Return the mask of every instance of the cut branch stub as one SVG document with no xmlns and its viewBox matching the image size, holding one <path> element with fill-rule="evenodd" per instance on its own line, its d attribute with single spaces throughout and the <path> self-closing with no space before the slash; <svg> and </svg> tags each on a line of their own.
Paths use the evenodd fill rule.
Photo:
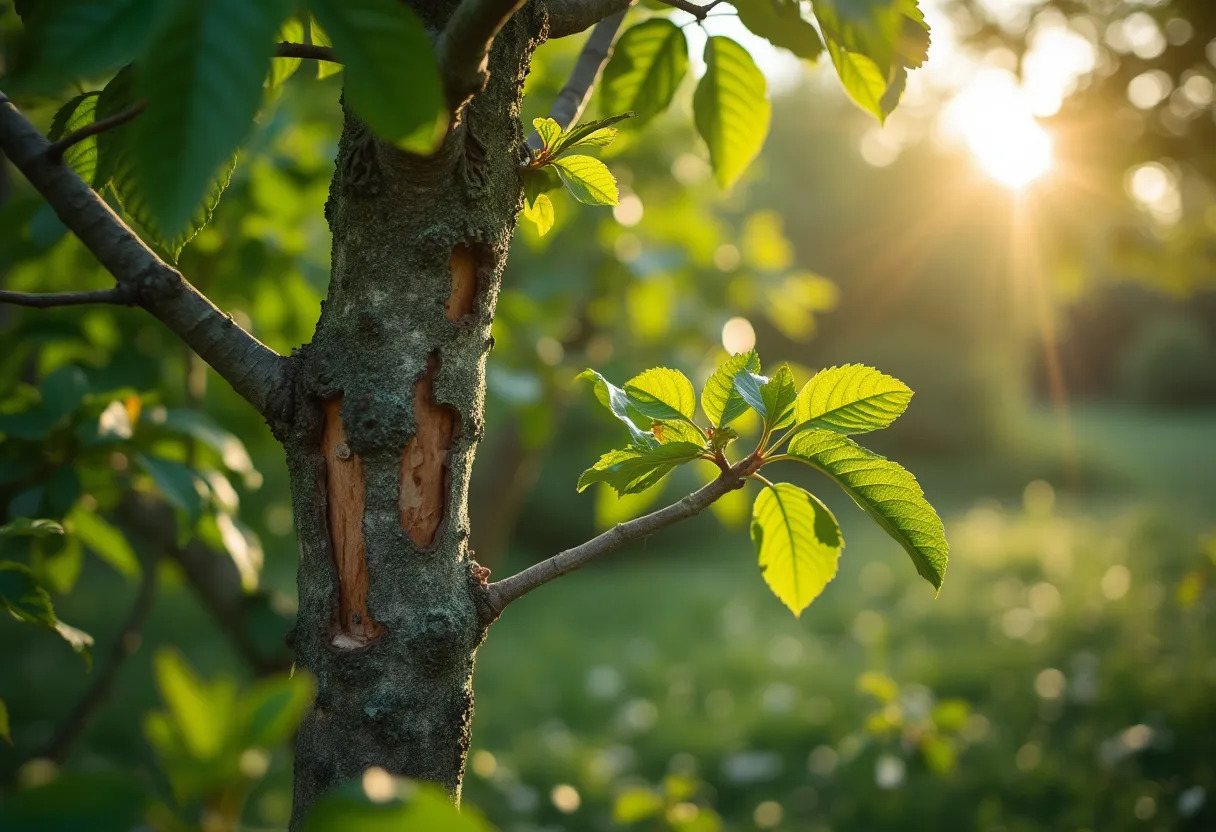
<svg viewBox="0 0 1216 832">
<path fill-rule="evenodd" d="M 338 614 L 337 631 L 332 640 L 334 646 L 348 648 L 364 646 L 374 640 L 384 628 L 372 618 L 367 609 L 367 601 L 369 584 L 363 523 L 365 503 L 365 481 L 362 460 L 350 449 L 341 416 L 341 398 L 325 401 L 322 446 L 326 468 L 327 520 L 338 585 Z"/>
</svg>

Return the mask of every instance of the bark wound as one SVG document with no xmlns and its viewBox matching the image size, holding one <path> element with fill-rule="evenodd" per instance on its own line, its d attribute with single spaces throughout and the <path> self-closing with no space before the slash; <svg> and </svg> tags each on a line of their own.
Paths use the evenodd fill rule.
<svg viewBox="0 0 1216 832">
<path fill-rule="evenodd" d="M 445 313 L 448 320 L 454 323 L 463 323 L 463 318 L 473 315 L 477 289 L 477 265 L 475 256 L 469 247 L 461 245 L 455 247 L 450 258 L 449 266 L 452 278 L 452 288 L 450 296 L 444 303 Z"/>
<path fill-rule="evenodd" d="M 379 635 L 383 628 L 368 614 L 367 603 L 369 582 L 363 528 L 365 497 L 364 475 L 362 461 L 349 447 L 340 413 L 341 398 L 324 402 L 324 426 L 322 448 L 326 465 L 327 515 L 330 544 L 338 580 L 338 626 L 332 642 L 337 647 L 351 648 L 365 645 Z"/>
<path fill-rule="evenodd" d="M 458 430 L 459 414 L 454 408 L 435 402 L 433 385 L 440 365 L 439 353 L 434 352 L 429 355 L 425 370 L 416 383 L 413 396 L 416 430 L 404 449 L 401 465 L 399 512 L 401 525 L 416 545 L 425 548 L 432 546 L 443 519 L 448 486 L 447 455 Z M 450 296 L 444 303 L 445 315 L 450 322 L 460 325 L 472 321 L 477 291 L 477 264 L 472 249 L 458 245 L 452 252 L 449 263 L 452 285 Z"/>
</svg>

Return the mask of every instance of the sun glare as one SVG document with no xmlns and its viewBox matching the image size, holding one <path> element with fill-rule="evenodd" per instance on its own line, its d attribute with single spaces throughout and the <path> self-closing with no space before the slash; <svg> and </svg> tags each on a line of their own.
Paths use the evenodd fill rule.
<svg viewBox="0 0 1216 832">
<path fill-rule="evenodd" d="M 1050 172 L 1053 160 L 1052 139 L 1034 117 L 1028 98 L 1010 73 L 995 69 L 981 72 L 951 101 L 944 118 L 944 126 L 948 132 L 962 140 L 982 170 L 993 179 L 1011 190 L 1020 190 Z"/>
</svg>

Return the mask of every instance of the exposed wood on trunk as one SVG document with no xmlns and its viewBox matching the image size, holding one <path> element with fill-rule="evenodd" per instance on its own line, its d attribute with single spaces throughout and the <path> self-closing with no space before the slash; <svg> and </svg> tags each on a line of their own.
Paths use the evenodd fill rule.
<svg viewBox="0 0 1216 832">
<path fill-rule="evenodd" d="M 428 357 L 426 370 L 417 381 L 414 392 L 415 434 L 408 442 L 402 456 L 399 507 L 401 525 L 416 545 L 424 548 L 432 545 L 443 518 L 447 486 L 446 470 L 448 453 L 456 427 L 458 415 L 454 408 L 434 402 L 433 384 L 440 365 L 439 355 L 434 353 Z"/>
<path fill-rule="evenodd" d="M 477 280 L 476 259 L 471 249 L 466 246 L 456 246 L 453 251 L 450 260 L 450 267 L 452 278 L 452 287 L 451 294 L 444 304 L 446 318 L 452 322 L 459 322 L 464 316 L 473 314 L 477 288 Z"/>
<path fill-rule="evenodd" d="M 367 612 L 368 579 L 363 524 L 365 500 L 365 485 L 362 461 L 349 447 L 341 415 L 341 398 L 325 401 L 322 445 L 326 466 L 327 494 L 327 516 L 330 539 L 338 580 L 338 632 L 332 640 L 336 647 L 360 647 L 377 636 L 382 628 Z"/>
</svg>

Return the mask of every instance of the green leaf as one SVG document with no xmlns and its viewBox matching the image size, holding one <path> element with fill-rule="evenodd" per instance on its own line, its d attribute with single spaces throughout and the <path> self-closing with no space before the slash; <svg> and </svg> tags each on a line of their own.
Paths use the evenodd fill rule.
<svg viewBox="0 0 1216 832">
<path fill-rule="evenodd" d="M 158 457 L 153 457 L 136 453 L 135 457 L 141 468 L 150 475 L 160 491 L 168 500 L 185 513 L 190 525 L 197 521 L 202 511 L 203 503 L 197 484 L 198 480 L 193 470 L 185 465 Z"/>
<path fill-rule="evenodd" d="M 735 388 L 734 379 L 741 371 L 760 373 L 760 362 L 756 351 L 752 350 L 731 356 L 707 380 L 701 394 L 701 404 L 703 410 L 715 429 L 723 428 L 747 411 L 747 404 Z"/>
<path fill-rule="evenodd" d="M 553 205 L 548 195 L 543 193 L 537 195 L 532 202 L 525 201 L 524 214 L 525 218 L 534 223 L 540 236 L 545 236 L 552 229 L 555 219 Z"/>
<path fill-rule="evenodd" d="M 812 6 L 837 73 L 850 97 L 860 106 L 882 121 L 893 111 L 905 86 L 908 69 L 920 66 L 926 60 L 930 41 L 929 28 L 915 0 L 812 0 Z"/>
<path fill-rule="evenodd" d="M 40 388 L 44 407 L 52 421 L 56 421 L 76 411 L 89 391 L 89 385 L 83 372 L 74 365 L 65 365 L 50 373 L 41 383 Z"/>
<path fill-rule="evenodd" d="M 49 519 L 34 519 L 23 517 L 17 517 L 0 527 L 0 538 L 27 536 L 37 538 L 52 536 L 60 536 L 64 534 L 64 528 L 60 523 Z"/>
<path fill-rule="evenodd" d="M 95 136 L 97 153 L 96 168 L 92 184 L 95 189 L 100 190 L 110 182 L 118 169 L 126 167 L 129 179 L 132 126 L 123 125 Z M 94 119 L 108 118 L 129 109 L 136 104 L 135 71 L 129 64 L 111 78 L 99 94 Z"/>
<path fill-rule="evenodd" d="M 654 485 L 678 465 L 698 458 L 704 451 L 703 445 L 686 442 L 673 442 L 652 447 L 633 447 L 608 452 L 581 475 L 577 487 L 580 492 L 596 481 L 606 483 L 620 495 L 639 493 Z"/>
<path fill-rule="evenodd" d="M 594 120 L 577 125 L 561 135 L 553 146 L 552 153 L 557 155 L 579 146 L 592 146 L 601 147 L 609 145 L 615 138 L 618 131 L 613 125 L 636 115 L 632 112 L 627 112 L 601 119 Z"/>
<path fill-rule="evenodd" d="M 92 637 L 83 631 L 65 624 L 56 617 L 50 597 L 45 588 L 38 583 L 32 571 L 22 564 L 9 561 L 0 562 L 0 605 L 14 617 L 23 622 L 35 624 L 56 632 L 85 660 L 86 664 L 91 665 L 90 647 L 93 643 Z"/>
<path fill-rule="evenodd" d="M 273 748 L 289 740 L 312 703 L 314 691 L 311 677 L 306 673 L 293 676 L 280 675 L 260 681 L 241 697 L 241 706 L 245 711 L 248 724 L 243 742 L 256 747 Z"/>
<path fill-rule="evenodd" d="M 779 483 L 764 488 L 757 497 L 753 507 L 751 533 L 765 581 L 777 597 L 797 616 L 817 597 L 836 573 L 840 554 L 844 544 L 837 521 L 825 505 L 812 494 L 792 484 Z"/>
<path fill-rule="evenodd" d="M 803 18 L 798 0 L 734 0 L 733 4 L 737 11 L 741 22 L 753 33 L 766 39 L 775 46 L 787 49 L 799 58 L 814 62 L 825 49 L 818 33 L 810 22 Z"/>
<path fill-rule="evenodd" d="M 207 414 L 198 411 L 158 408 L 147 408 L 141 412 L 141 421 L 146 424 L 154 425 L 175 434 L 192 438 L 216 452 L 226 468 L 233 472 L 247 476 L 256 472 L 247 450 L 239 438 L 219 425 Z"/>
<path fill-rule="evenodd" d="M 137 96 L 148 104 L 145 112 L 132 123 L 132 167 L 136 189 L 146 204 L 148 217 L 167 240 L 187 232 L 201 205 L 208 203 L 215 177 L 228 164 L 249 129 L 262 100 L 263 83 L 269 72 L 275 34 L 291 7 L 287 0 L 184 0 L 137 67 Z M 123 208 L 138 216 L 125 202 Z"/>
<path fill-rule="evenodd" d="M 172 724 L 190 756 L 200 760 L 214 759 L 220 752 L 227 738 L 227 730 L 231 722 L 236 697 L 234 685 L 224 680 L 208 683 L 199 678 L 179 652 L 169 649 L 161 649 L 155 656 L 154 663 L 158 687 L 169 712 Z"/>
<path fill-rule="evenodd" d="M 651 423 L 651 433 L 658 443 L 663 444 L 674 442 L 689 442 L 704 447 L 706 446 L 706 438 L 699 427 L 692 422 L 687 420 L 670 421 L 656 420 Z"/>
<path fill-rule="evenodd" d="M 0 737 L 11 746 L 12 744 L 9 713 L 6 705 L 4 701 L 0 698 Z"/>
<path fill-rule="evenodd" d="M 582 155 L 571 155 L 554 160 L 552 164 L 556 169 L 563 184 L 578 201 L 591 205 L 616 205 L 619 198 L 618 186 L 615 179 L 605 164 L 594 157 Z"/>
<path fill-rule="evenodd" d="M 446 130 L 448 119 L 435 53 L 426 30 L 413 12 L 397 0 L 309 0 L 309 5 L 316 20 L 320 22 L 345 66 L 345 101 L 377 135 L 407 151 L 425 154 L 435 151 Z"/>
<path fill-rule="evenodd" d="M 314 17 L 310 17 L 309 35 L 311 44 L 324 47 L 332 47 L 333 43 L 328 35 Z M 317 79 L 322 79 L 336 74 L 342 71 L 343 66 L 340 62 L 326 61 L 317 61 Z"/>
<path fill-rule="evenodd" d="M 794 406 L 797 394 L 792 375 L 787 365 L 783 365 L 771 379 L 751 372 L 742 372 L 735 376 L 735 388 L 744 401 L 759 413 L 764 421 L 766 430 L 770 431 L 780 429 L 794 424 Z"/>
<path fill-rule="evenodd" d="M 652 435 L 640 427 L 633 414 L 642 415 L 633 406 L 627 393 L 609 382 L 600 373 L 589 368 L 575 378 L 592 382 L 596 398 L 627 427 L 635 443 L 644 446 L 655 445 Z"/>
<path fill-rule="evenodd" d="M 65 135 L 81 129 L 93 123 L 100 91 L 90 91 L 77 96 L 68 101 L 54 116 L 48 138 L 52 141 L 57 141 Z M 64 161 L 87 183 L 92 185 L 97 163 L 97 137 L 89 136 L 68 147 L 63 156 Z"/>
<path fill-rule="evenodd" d="M 708 146 L 711 164 L 716 179 L 722 188 L 729 190 L 762 149 L 769 127 L 771 109 L 764 77 L 745 48 L 727 37 L 715 36 L 707 40 L 705 50 L 706 71 L 699 83 L 693 98 L 694 120 L 698 131 Z"/>
<path fill-rule="evenodd" d="M 901 466 L 864 448 L 841 434 L 827 430 L 811 430 L 799 434 L 791 440 L 788 452 L 791 456 L 819 470 L 837 482 L 869 516 L 907 551 L 920 575 L 940 590 L 948 562 L 948 547 L 942 522 L 927 500 L 914 476 Z"/>
<path fill-rule="evenodd" d="M 666 368 L 653 368 L 642 373 L 627 382 L 624 387 L 632 405 L 645 416 L 658 420 L 682 420 L 691 423 L 695 414 L 697 402 L 692 382 L 680 371 Z"/>
<path fill-rule="evenodd" d="M 19 620 L 53 629 L 57 623 L 50 595 L 37 581 L 32 571 L 22 564 L 10 561 L 2 561 L 0 565 L 0 602 L 11 615 Z"/>
<path fill-rule="evenodd" d="M 686 37 L 681 29 L 669 20 L 656 17 L 643 21 L 624 32 L 618 40 L 600 83 L 601 112 L 619 112 L 632 111 L 638 116 L 634 126 L 639 128 L 668 108 L 688 68 L 688 49 Z"/>
<path fill-rule="evenodd" d="M 82 503 L 77 506 L 66 520 L 74 536 L 98 557 L 124 576 L 130 578 L 137 578 L 141 572 L 140 561 L 123 533 L 100 517 L 94 510 L 86 508 Z"/>
<path fill-rule="evenodd" d="M 863 433 L 887 427 L 904 412 L 914 392 L 897 379 L 865 365 L 845 365 L 821 370 L 798 393 L 796 407 L 796 420 L 800 427 L 829 429 L 843 434 Z"/>
<path fill-rule="evenodd" d="M 534 128 L 541 139 L 545 150 L 551 152 L 555 147 L 562 134 L 562 129 L 556 120 L 549 118 L 537 118 L 533 120 Z"/>
<path fill-rule="evenodd" d="M 43 91 L 54 91 L 76 78 L 98 75 L 126 63 L 141 53 L 177 6 L 176 0 L 55 0 L 39 3 L 29 16 L 27 23 L 27 63 L 22 61 L 17 74 L 24 84 Z"/>
<path fill-rule="evenodd" d="M 662 796 L 647 788 L 641 787 L 634 787 L 621 792 L 616 798 L 613 805 L 612 818 L 614 823 L 620 825 L 634 824 L 645 819 L 656 816 L 665 809 L 665 802 Z"/>
<path fill-rule="evenodd" d="M 302 62 L 301 58 L 286 58 L 274 57 L 271 64 L 271 72 L 268 82 L 271 88 L 277 88 L 289 79 L 298 69 Z M 303 43 L 305 37 L 303 21 L 297 16 L 293 15 L 283 22 L 275 38 L 276 42 L 297 43 Z"/>
</svg>

